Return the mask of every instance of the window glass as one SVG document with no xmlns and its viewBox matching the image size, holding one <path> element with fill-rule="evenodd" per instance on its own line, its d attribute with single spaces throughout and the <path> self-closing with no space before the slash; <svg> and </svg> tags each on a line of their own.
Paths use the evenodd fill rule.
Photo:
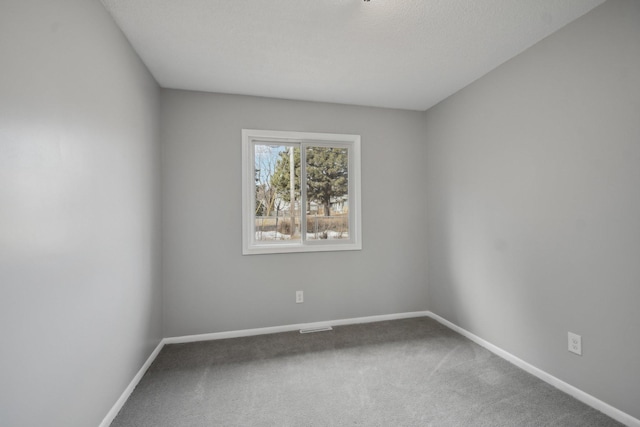
<svg viewBox="0 0 640 427">
<path fill-rule="evenodd" d="M 300 146 L 255 143 L 254 148 L 255 170 L 255 231 L 255 241 L 275 243 L 285 241 L 289 242 L 301 242 L 300 179 Z M 297 170 L 290 167 L 292 155 L 295 160 L 293 164 L 298 164 Z"/>
<path fill-rule="evenodd" d="M 306 155 L 306 166 L 307 232 L 306 236 L 308 240 L 328 239 L 349 239 L 349 220 L 348 216 L 349 204 L 349 148 L 308 146 L 305 151 Z"/>
<path fill-rule="evenodd" d="M 274 131 L 243 130 L 243 210 L 243 254 L 251 254 L 340 250 L 361 250 L 360 205 L 360 137 L 356 135 Z"/>
</svg>

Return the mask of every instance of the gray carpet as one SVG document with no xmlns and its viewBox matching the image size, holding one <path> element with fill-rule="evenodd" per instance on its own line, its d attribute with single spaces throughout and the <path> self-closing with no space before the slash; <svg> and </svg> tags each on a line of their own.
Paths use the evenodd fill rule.
<svg viewBox="0 0 640 427">
<path fill-rule="evenodd" d="M 550 426 L 621 426 L 617 422 L 536 378 L 429 318 L 415 318 L 402 320 L 336 327 L 334 331 L 303 334 L 296 332 L 165 346 L 114 421 L 111 427 L 212 426 Z"/>
</svg>

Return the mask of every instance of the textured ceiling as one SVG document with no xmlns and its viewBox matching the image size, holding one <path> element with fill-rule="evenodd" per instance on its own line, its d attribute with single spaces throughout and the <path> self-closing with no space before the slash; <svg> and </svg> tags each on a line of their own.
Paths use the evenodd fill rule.
<svg viewBox="0 0 640 427">
<path fill-rule="evenodd" d="M 102 0 L 104 4 L 160 85 L 169 88 L 419 110 L 427 109 L 598 5 L 605 0 L 370 0 L 212 0 Z"/>
</svg>

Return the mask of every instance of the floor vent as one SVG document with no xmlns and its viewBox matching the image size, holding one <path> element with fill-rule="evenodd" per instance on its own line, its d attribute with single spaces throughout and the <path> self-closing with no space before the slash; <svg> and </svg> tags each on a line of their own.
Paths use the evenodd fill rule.
<svg viewBox="0 0 640 427">
<path fill-rule="evenodd" d="M 326 326 L 324 327 L 318 327 L 314 328 L 300 329 L 300 333 L 302 334 L 318 332 L 329 331 L 333 330 L 334 329 L 330 326 Z"/>
</svg>

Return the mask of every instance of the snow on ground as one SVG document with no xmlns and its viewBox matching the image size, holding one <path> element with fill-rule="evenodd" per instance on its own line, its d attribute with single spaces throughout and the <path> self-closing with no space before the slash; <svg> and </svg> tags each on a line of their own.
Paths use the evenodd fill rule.
<svg viewBox="0 0 640 427">
<path fill-rule="evenodd" d="M 273 231 L 266 231 L 262 232 L 258 231 L 255 234 L 256 241 L 286 240 L 291 240 L 291 236 L 287 234 L 283 234 L 279 232 Z M 346 232 L 341 233 L 339 232 L 329 230 L 327 233 L 327 237 L 329 240 L 344 239 L 348 239 L 348 233 Z M 317 235 L 314 233 L 307 233 L 306 240 L 323 240 L 318 237 L 322 234 L 320 233 Z M 293 240 L 301 240 L 297 238 Z"/>
</svg>

